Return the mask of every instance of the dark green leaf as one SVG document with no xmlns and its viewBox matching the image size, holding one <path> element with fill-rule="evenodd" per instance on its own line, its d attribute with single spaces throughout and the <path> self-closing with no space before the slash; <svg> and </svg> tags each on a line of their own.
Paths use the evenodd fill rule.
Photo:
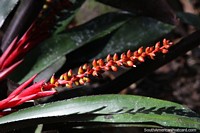
<svg viewBox="0 0 200 133">
<path fill-rule="evenodd" d="M 5 20 L 9 14 L 13 9 L 15 7 L 19 0 L 1 0 L 0 5 L 0 29 L 3 24 Z"/>
<path fill-rule="evenodd" d="M 193 27 L 197 27 L 199 30 L 200 26 L 200 17 L 196 15 L 189 13 L 182 12 L 178 12 L 177 15 L 183 23 L 189 24 L 195 26 Z"/>
<path fill-rule="evenodd" d="M 128 11 L 133 13 L 136 14 L 143 16 L 151 17 L 155 19 L 160 20 L 160 21 L 175 25 L 179 22 L 178 21 L 176 17 L 175 13 L 171 7 L 168 3 L 168 1 L 160 0 L 147 0 L 149 1 L 143 0 L 107 0 L 97 0 L 105 4 L 111 5 L 110 6 L 118 8 L 122 10 Z"/>
<path fill-rule="evenodd" d="M 105 48 L 104 49 L 97 57 L 97 58 L 104 57 L 108 54 L 120 53 L 124 52 L 129 49 L 132 50 L 136 50 L 138 47 L 150 45 L 150 43 L 158 39 L 168 33 L 174 29 L 174 26 L 160 22 L 150 18 L 144 17 L 136 17 L 134 18 L 133 18 L 119 29 L 112 37 Z"/>
<path fill-rule="evenodd" d="M 76 98 L 68 100 L 45 104 L 25 109 L 1 118 L 0 119 L 0 130 L 10 130 L 13 128 L 21 128 L 25 127 L 29 125 L 33 125 L 45 122 L 45 123 L 68 122 L 81 122 L 88 123 L 99 122 L 117 124 L 135 124 L 142 123 L 140 124 L 151 122 L 167 127 L 184 128 L 191 128 L 200 129 L 200 119 L 198 115 L 186 107 L 172 102 L 155 99 L 147 97 L 128 95 L 101 95 L 97 96 L 88 96 Z"/>
<path fill-rule="evenodd" d="M 70 1 L 74 4 L 73 5 L 68 11 L 67 9 L 63 10 L 60 14 L 60 16 L 57 16 L 57 23 L 55 27 L 55 31 L 53 33 L 54 35 L 59 33 L 65 30 L 66 30 L 67 25 L 69 24 L 74 17 L 76 12 L 80 9 L 81 5 L 86 1 L 84 0 L 76 0 L 74 1 L 72 0 Z"/>
<path fill-rule="evenodd" d="M 66 33 L 55 35 L 45 41 L 41 44 L 37 46 L 34 50 L 30 52 L 25 59 L 22 65 L 17 68 L 15 72 L 12 73 L 11 79 L 17 81 L 15 80 L 22 82 L 24 81 L 36 73 L 38 73 L 45 69 L 57 61 L 61 59 L 60 58 L 74 50 L 90 42 L 103 37 L 109 34 L 121 26 L 129 17 L 127 15 L 115 13 L 110 13 L 112 14 L 107 14 L 93 20 L 89 22 Z"/>
</svg>

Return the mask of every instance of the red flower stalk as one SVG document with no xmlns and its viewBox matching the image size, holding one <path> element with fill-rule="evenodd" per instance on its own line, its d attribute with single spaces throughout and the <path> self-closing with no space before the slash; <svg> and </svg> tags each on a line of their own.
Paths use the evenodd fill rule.
<svg viewBox="0 0 200 133">
<path fill-rule="evenodd" d="M 160 42 L 156 43 L 155 46 L 145 48 L 145 49 L 142 47 L 140 47 L 137 51 L 133 52 L 129 50 L 125 53 L 121 53 L 120 57 L 116 54 L 112 55 L 114 56 L 108 55 L 104 61 L 103 59 L 93 60 L 92 65 L 92 66 L 85 64 L 84 65 L 79 67 L 78 72 L 77 74 L 73 74 L 71 70 L 61 75 L 59 79 L 56 79 L 53 74 L 52 78 L 51 76 L 50 82 L 45 85 L 44 84 L 44 88 L 48 88 L 52 87 L 63 86 L 63 85 L 67 87 L 72 88 L 73 85 L 82 85 L 90 81 L 89 76 L 89 75 L 96 76 L 96 77 L 101 76 L 102 73 L 106 71 L 112 70 L 113 71 L 117 71 L 119 66 L 132 67 L 136 67 L 137 64 L 140 63 L 144 62 L 146 58 L 149 58 L 153 60 L 156 55 L 156 54 L 160 53 L 165 54 L 167 53 L 169 48 L 174 44 L 168 40 L 164 39 L 163 38 L 162 47 Z"/>
<path fill-rule="evenodd" d="M 25 102 L 30 100 L 34 100 L 40 98 L 52 95 L 56 93 L 56 90 L 52 89 L 48 89 L 48 90 L 43 89 L 44 81 L 41 81 L 32 85 L 28 87 L 29 84 L 33 82 L 34 78 L 38 75 L 35 75 L 28 80 L 22 84 L 17 88 L 5 99 L 1 101 L 0 102 L 0 110 L 4 110 L 5 109 L 14 107 L 19 105 Z M 3 111 L 0 114 L 4 114 Z"/>
</svg>

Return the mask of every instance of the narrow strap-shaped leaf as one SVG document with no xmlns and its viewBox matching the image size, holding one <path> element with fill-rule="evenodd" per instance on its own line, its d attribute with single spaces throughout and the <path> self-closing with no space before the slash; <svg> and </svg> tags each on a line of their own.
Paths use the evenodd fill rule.
<svg viewBox="0 0 200 133">
<path fill-rule="evenodd" d="M 98 122 L 118 124 L 122 123 L 126 124 L 143 123 L 153 122 L 162 126 L 180 128 L 189 128 L 200 129 L 200 119 L 198 115 L 186 107 L 176 103 L 156 99 L 147 97 L 128 95 L 100 95 L 96 96 L 87 96 L 61 101 L 36 106 L 22 110 L 4 117 L 0 118 L 0 129 L 5 130 L 10 130 L 13 128 L 21 128 L 35 124 L 43 123 L 70 122 L 86 122 L 84 123 Z"/>
</svg>

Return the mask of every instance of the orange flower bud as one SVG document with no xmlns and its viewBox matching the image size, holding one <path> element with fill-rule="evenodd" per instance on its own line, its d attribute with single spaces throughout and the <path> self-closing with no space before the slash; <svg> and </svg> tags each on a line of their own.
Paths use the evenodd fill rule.
<svg viewBox="0 0 200 133">
<path fill-rule="evenodd" d="M 84 82 L 90 82 L 90 79 L 87 77 L 83 77 Z"/>
<path fill-rule="evenodd" d="M 128 50 L 127 52 L 127 56 L 129 59 L 132 55 L 132 54 L 131 50 Z"/>
<path fill-rule="evenodd" d="M 103 59 L 100 59 L 96 62 L 100 65 L 98 66 L 104 66 L 104 62 Z"/>
<path fill-rule="evenodd" d="M 146 47 L 145 52 L 146 53 L 150 53 L 150 47 Z"/>
<path fill-rule="evenodd" d="M 71 69 L 68 71 L 68 76 L 71 77 L 72 77 L 73 73 Z"/>
<path fill-rule="evenodd" d="M 110 69 L 110 67 L 106 66 L 104 66 L 104 70 L 109 71 Z"/>
<path fill-rule="evenodd" d="M 83 74 L 84 72 L 83 68 L 80 66 L 78 70 L 78 74 Z"/>
<path fill-rule="evenodd" d="M 92 63 L 93 67 L 96 67 L 97 65 L 97 61 L 94 59 Z"/>
<path fill-rule="evenodd" d="M 64 85 L 68 88 L 72 88 L 72 84 L 67 83 L 67 84 Z"/>
<path fill-rule="evenodd" d="M 76 81 L 73 83 L 77 86 L 80 84 L 78 83 L 80 82 Z"/>
<path fill-rule="evenodd" d="M 133 62 L 134 61 L 130 61 L 130 60 L 126 62 L 128 66 L 132 67 L 134 65 Z"/>
<path fill-rule="evenodd" d="M 162 49 L 162 53 L 164 54 L 168 53 L 168 50 L 166 49 Z"/>
<path fill-rule="evenodd" d="M 98 76 L 98 75 L 97 71 L 93 71 L 92 74 L 94 76 Z"/>
<path fill-rule="evenodd" d="M 65 79 L 64 78 L 63 74 L 62 74 L 59 79 L 61 80 Z"/>
<path fill-rule="evenodd" d="M 68 81 L 69 79 L 68 75 L 66 74 L 68 73 L 64 73 L 63 76 L 64 80 Z"/>
<path fill-rule="evenodd" d="M 144 58 L 141 56 L 140 55 L 137 59 L 141 62 L 144 62 Z"/>
<path fill-rule="evenodd" d="M 160 47 L 160 42 L 157 42 L 155 46 L 155 49 L 159 49 Z"/>
<path fill-rule="evenodd" d="M 113 57 L 113 60 L 116 61 L 118 60 L 118 55 L 115 53 Z"/>
<path fill-rule="evenodd" d="M 140 47 L 137 52 L 138 52 L 139 55 L 143 53 L 143 47 Z"/>
<path fill-rule="evenodd" d="M 50 83 L 53 84 L 55 83 L 55 76 L 53 75 L 50 80 Z"/>
<path fill-rule="evenodd" d="M 110 54 L 108 56 L 107 54 L 106 61 L 109 62 L 112 58 Z"/>
<path fill-rule="evenodd" d="M 125 61 L 127 57 L 125 53 L 122 53 L 120 57 L 121 59 Z"/>
<path fill-rule="evenodd" d="M 85 84 L 84 80 L 81 78 L 80 77 L 79 82 L 82 86 L 83 85 Z"/>
<path fill-rule="evenodd" d="M 82 68 L 84 69 L 82 70 L 87 70 L 88 66 L 88 64 L 84 64 Z"/>
<path fill-rule="evenodd" d="M 116 66 L 111 66 L 112 71 L 116 72 L 118 69 Z"/>
</svg>

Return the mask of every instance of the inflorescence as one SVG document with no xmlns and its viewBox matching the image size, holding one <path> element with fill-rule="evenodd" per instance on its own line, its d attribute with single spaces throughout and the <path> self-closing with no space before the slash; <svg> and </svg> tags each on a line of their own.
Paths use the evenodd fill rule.
<svg viewBox="0 0 200 133">
<path fill-rule="evenodd" d="M 54 87 L 63 86 L 67 86 L 65 87 L 72 88 L 74 84 L 76 86 L 80 85 L 84 85 L 86 83 L 90 82 L 89 76 L 91 75 L 97 77 L 101 76 L 103 72 L 111 70 L 115 72 L 119 69 L 117 68 L 122 66 L 129 67 L 136 67 L 136 64 L 141 63 L 145 61 L 145 59 L 149 58 L 153 60 L 156 55 L 156 54 L 161 53 L 165 54 L 167 53 L 169 48 L 174 44 L 167 39 L 163 39 L 162 44 L 159 42 L 156 43 L 155 46 L 147 47 L 145 49 L 141 46 L 137 51 L 131 52 L 133 51 L 129 50 L 125 53 L 122 53 L 120 56 L 117 54 L 112 55 L 114 56 L 108 55 L 105 60 L 101 59 L 95 60 L 96 59 L 93 60 L 91 65 L 87 64 L 83 64 L 85 65 L 79 67 L 78 72 L 77 74 L 73 74 L 72 70 L 71 69 L 67 72 L 61 75 L 59 79 L 56 79 L 54 75 L 53 75 L 48 83 L 44 84 L 43 88 L 46 89 Z"/>
</svg>

